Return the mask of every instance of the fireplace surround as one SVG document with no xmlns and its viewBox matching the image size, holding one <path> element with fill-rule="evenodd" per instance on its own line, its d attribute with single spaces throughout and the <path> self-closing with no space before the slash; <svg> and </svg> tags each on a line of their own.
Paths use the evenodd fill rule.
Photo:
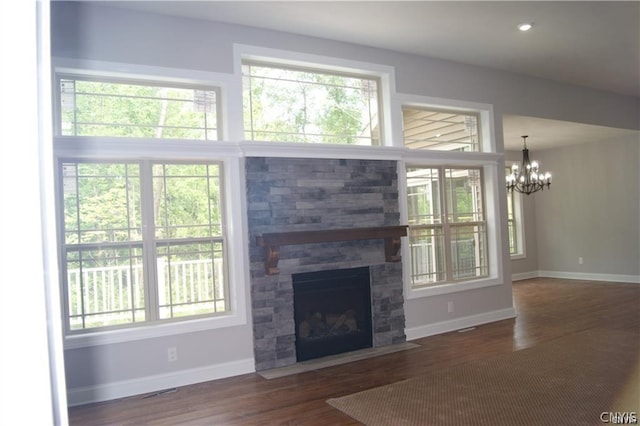
<svg viewBox="0 0 640 426">
<path fill-rule="evenodd" d="M 340 241 L 306 242 L 278 247 L 277 273 L 270 274 L 266 263 L 265 246 L 257 243 L 264 235 L 305 231 L 320 232 L 346 230 L 356 228 L 399 227 L 399 212 L 396 162 L 388 160 L 316 159 L 250 157 L 245 160 L 247 187 L 247 213 L 249 229 L 250 276 L 255 366 L 257 371 L 290 365 L 297 363 L 293 292 L 293 275 L 310 272 L 365 267 L 369 269 L 371 298 L 372 346 L 377 347 L 404 342 L 404 301 L 402 291 L 402 265 L 397 258 L 389 259 L 386 237 L 373 234 L 370 238 Z"/>
</svg>

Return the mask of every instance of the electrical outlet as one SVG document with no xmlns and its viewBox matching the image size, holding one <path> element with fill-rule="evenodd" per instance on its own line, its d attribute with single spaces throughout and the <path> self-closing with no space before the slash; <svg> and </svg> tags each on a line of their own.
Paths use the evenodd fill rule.
<svg viewBox="0 0 640 426">
<path fill-rule="evenodd" d="M 449 313 L 455 312 L 454 311 L 454 305 L 452 301 L 449 301 L 447 306 L 448 312 Z"/>
<path fill-rule="evenodd" d="M 177 361 L 178 357 L 177 352 L 177 348 L 175 347 L 169 347 L 168 350 L 168 362 L 173 362 Z"/>
<path fill-rule="evenodd" d="M 578 257 L 578 264 L 581 265 L 582 265 L 584 261 L 583 257 Z"/>
</svg>

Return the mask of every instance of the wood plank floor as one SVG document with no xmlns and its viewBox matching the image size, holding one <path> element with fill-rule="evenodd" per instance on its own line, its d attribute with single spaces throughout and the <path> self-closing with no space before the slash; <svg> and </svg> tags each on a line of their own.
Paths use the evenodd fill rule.
<svg viewBox="0 0 640 426">
<path fill-rule="evenodd" d="M 321 425 L 355 425 L 359 423 L 325 403 L 327 399 L 391 383 L 477 359 L 490 357 L 534 346 L 543 342 L 593 328 L 601 328 L 631 331 L 640 338 L 640 285 L 537 278 L 514 283 L 513 290 L 517 318 L 479 326 L 474 330 L 462 333 L 455 332 L 414 340 L 421 347 L 347 364 L 270 380 L 265 379 L 255 373 L 183 387 L 175 392 L 149 398 L 135 397 L 71 408 L 69 414 L 71 425 Z"/>
</svg>

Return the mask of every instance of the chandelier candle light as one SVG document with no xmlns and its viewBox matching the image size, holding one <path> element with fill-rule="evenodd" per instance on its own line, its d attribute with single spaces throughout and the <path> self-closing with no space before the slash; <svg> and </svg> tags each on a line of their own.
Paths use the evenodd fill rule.
<svg viewBox="0 0 640 426">
<path fill-rule="evenodd" d="M 530 161 L 529 156 L 529 151 L 527 147 L 526 140 L 527 136 L 522 136 L 524 145 L 521 170 L 516 163 L 512 165 L 510 174 L 506 176 L 506 184 L 507 190 L 523 193 L 528 195 L 544 189 L 545 187 L 550 188 L 551 180 L 551 173 L 539 171 L 539 164 L 535 161 Z"/>
</svg>

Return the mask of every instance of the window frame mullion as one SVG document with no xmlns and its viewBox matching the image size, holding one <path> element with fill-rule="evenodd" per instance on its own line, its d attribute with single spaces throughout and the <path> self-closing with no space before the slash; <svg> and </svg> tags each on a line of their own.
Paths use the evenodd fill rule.
<svg viewBox="0 0 640 426">
<path fill-rule="evenodd" d="M 437 168 L 439 173 L 441 190 L 439 191 L 441 207 L 441 220 L 443 231 L 444 246 L 445 266 L 445 282 L 449 283 L 454 281 L 452 272 L 453 266 L 451 251 L 451 236 L 450 234 L 451 230 L 449 218 L 449 204 L 447 196 L 448 185 L 447 185 L 446 166 L 438 166 Z"/>
<path fill-rule="evenodd" d="M 145 281 L 144 285 L 145 293 L 145 322 L 154 321 L 159 320 L 159 300 L 157 284 L 159 271 L 157 269 L 157 252 L 155 238 L 154 197 L 153 184 L 153 163 L 147 159 L 140 162 L 141 195 L 143 251 L 143 256 L 145 268 Z"/>
</svg>

